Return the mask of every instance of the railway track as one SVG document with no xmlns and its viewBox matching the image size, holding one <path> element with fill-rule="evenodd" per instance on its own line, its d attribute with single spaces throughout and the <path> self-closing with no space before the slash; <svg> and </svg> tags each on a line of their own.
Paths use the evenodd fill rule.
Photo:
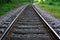
<svg viewBox="0 0 60 40">
<path fill-rule="evenodd" d="M 22 10 L 16 17 L 12 22 L 5 32 L 2 34 L 0 35 L 2 35 L 0 39 L 3 40 L 56 40 L 58 39 L 54 36 L 56 35 L 53 35 L 53 34 L 46 24 L 42 19 L 37 13 L 32 6 L 33 5 L 28 5 L 28 6 L 22 9 Z M 4 26 L 3 28 L 5 28 Z M 7 21 L 7 23 L 8 23 L 8 22 Z"/>
</svg>

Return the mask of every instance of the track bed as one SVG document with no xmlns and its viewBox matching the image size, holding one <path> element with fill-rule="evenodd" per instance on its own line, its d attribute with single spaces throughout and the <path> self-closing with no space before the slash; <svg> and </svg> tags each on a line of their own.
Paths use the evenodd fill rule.
<svg viewBox="0 0 60 40">
<path fill-rule="evenodd" d="M 47 26 L 44 22 L 39 16 L 33 8 L 32 5 L 28 5 L 30 6 L 27 6 L 21 14 L 17 19 L 12 26 L 12 27 L 7 33 L 3 40 L 54 40 L 54 39 L 50 33 L 50 32 L 47 28 Z"/>
</svg>

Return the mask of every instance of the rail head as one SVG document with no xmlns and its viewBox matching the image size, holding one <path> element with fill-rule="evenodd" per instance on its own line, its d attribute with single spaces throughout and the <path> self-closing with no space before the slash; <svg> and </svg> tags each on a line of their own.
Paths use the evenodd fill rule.
<svg viewBox="0 0 60 40">
<path fill-rule="evenodd" d="M 48 23 L 43 17 L 37 10 L 35 7 L 35 4 L 33 7 L 36 12 L 41 18 L 49 28 L 55 35 L 56 36 L 58 40 L 60 40 L 60 37 L 57 33 Z"/>
<path fill-rule="evenodd" d="M 23 7 L 21 11 L 19 13 L 14 19 L 6 30 L 1 37 L 0 40 L 4 40 L 3 39 L 8 31 L 9 31 L 13 24 L 19 16 L 24 10 L 28 5 L 27 3 L 27 5 Z"/>
</svg>

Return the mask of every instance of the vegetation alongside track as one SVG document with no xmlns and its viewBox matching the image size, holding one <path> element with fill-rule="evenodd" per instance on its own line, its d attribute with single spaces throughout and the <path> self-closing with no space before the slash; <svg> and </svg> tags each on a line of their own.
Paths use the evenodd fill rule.
<svg viewBox="0 0 60 40">
<path fill-rule="evenodd" d="M 38 4 L 40 8 L 51 13 L 54 17 L 59 18 L 60 18 L 60 6 L 48 5 L 42 4 Z"/>
<path fill-rule="evenodd" d="M 60 18 L 60 0 L 0 0 L 0 16 L 4 15 L 6 12 L 12 9 L 16 8 L 20 5 L 31 3 L 33 2 L 37 2 L 39 7 L 43 9 L 44 10 L 49 11 L 47 12 L 51 12 L 51 14 L 57 18 Z"/>
<path fill-rule="evenodd" d="M 32 1 L 28 0 L 0 0 L 0 16 L 4 15 L 5 13 L 6 15 L 6 12 L 12 9 L 19 7 L 21 5 L 27 4 L 33 2 L 33 0 Z"/>
<path fill-rule="evenodd" d="M 49 0 L 44 2 L 38 3 L 38 6 L 42 9 L 51 13 L 51 15 L 57 18 L 60 18 L 60 1 L 58 0 L 55 1 L 51 0 L 53 1 Z"/>
</svg>

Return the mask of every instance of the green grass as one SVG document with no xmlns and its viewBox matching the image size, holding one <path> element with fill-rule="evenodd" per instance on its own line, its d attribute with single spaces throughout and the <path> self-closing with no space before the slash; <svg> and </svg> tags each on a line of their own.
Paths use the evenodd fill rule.
<svg viewBox="0 0 60 40">
<path fill-rule="evenodd" d="M 7 4 L 0 6 L 0 16 L 5 15 L 3 14 L 7 14 L 5 13 L 12 9 L 17 8 L 19 6 L 17 4 L 13 4 L 9 3 L 11 4 Z"/>
<path fill-rule="evenodd" d="M 2 7 L 0 4 L 0 16 L 5 15 L 3 14 L 7 14 L 5 13 L 9 11 L 12 9 L 17 8 L 21 5 L 28 4 L 28 2 L 24 3 L 20 3 L 22 4 L 18 3 L 11 3 L 2 5 Z"/>
<path fill-rule="evenodd" d="M 38 6 L 42 9 L 51 13 L 51 15 L 57 18 L 60 18 L 60 6 L 53 5 L 43 4 L 38 4 Z"/>
</svg>

